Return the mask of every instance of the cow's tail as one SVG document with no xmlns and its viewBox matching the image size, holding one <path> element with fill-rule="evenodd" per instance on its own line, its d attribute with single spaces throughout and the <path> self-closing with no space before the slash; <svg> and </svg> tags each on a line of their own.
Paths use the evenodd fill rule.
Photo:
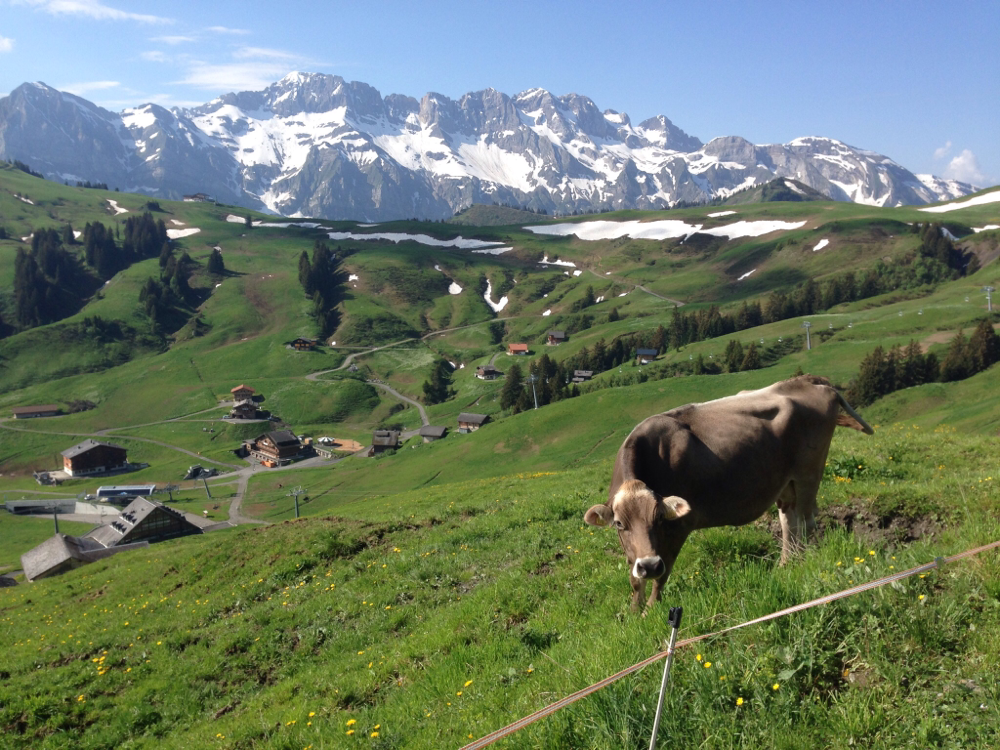
<svg viewBox="0 0 1000 750">
<path fill-rule="evenodd" d="M 837 392 L 838 399 L 841 406 L 846 413 L 838 415 L 837 424 L 840 426 L 849 427 L 863 432 L 870 435 L 874 434 L 874 430 L 851 406 L 843 396 L 843 395 Z"/>
</svg>

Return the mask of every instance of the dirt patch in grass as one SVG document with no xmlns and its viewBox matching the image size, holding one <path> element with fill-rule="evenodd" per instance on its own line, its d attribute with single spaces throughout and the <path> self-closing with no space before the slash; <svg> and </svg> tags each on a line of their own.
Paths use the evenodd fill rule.
<svg viewBox="0 0 1000 750">
<path fill-rule="evenodd" d="M 819 510 L 817 519 L 820 529 L 824 531 L 833 528 L 845 528 L 867 544 L 883 543 L 890 544 L 904 544 L 928 537 L 932 538 L 941 528 L 941 520 L 922 515 L 880 514 L 875 512 L 860 498 L 852 498 L 848 504 L 830 506 Z"/>
</svg>

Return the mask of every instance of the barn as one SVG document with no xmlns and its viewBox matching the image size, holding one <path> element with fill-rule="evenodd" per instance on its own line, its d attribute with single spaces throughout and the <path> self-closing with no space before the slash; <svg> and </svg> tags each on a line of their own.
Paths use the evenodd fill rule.
<svg viewBox="0 0 1000 750">
<path fill-rule="evenodd" d="M 62 452 L 65 473 L 71 476 L 81 476 L 111 472 L 128 468 L 127 452 L 125 448 L 114 444 L 88 439 Z"/>
</svg>

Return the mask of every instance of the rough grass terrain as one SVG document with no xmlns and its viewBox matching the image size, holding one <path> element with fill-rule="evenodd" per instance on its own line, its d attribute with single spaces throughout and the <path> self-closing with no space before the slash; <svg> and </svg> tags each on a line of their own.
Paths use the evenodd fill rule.
<svg viewBox="0 0 1000 750">
<path fill-rule="evenodd" d="M 431 423 L 452 427 L 461 410 L 493 415 L 485 429 L 426 445 L 414 438 L 392 456 L 255 475 L 244 499 L 243 512 L 275 523 L 163 543 L 52 579 L 0 591 L 0 622 L 8 639 L 0 669 L 0 744 L 14 748 L 195 747 L 273 748 L 456 747 L 662 649 L 666 605 L 643 619 L 629 613 L 627 576 L 617 540 L 582 525 L 582 513 L 607 492 L 612 456 L 629 430 L 650 413 L 770 384 L 802 368 L 846 385 L 869 350 L 916 339 L 942 357 L 955 330 L 970 329 L 985 313 L 981 288 L 1000 280 L 994 263 L 958 281 L 871 298 L 810 316 L 814 347 L 806 352 L 801 317 L 690 345 L 642 368 L 630 363 L 596 377 L 581 396 L 512 417 L 499 409 L 500 383 L 475 380 L 475 366 L 492 360 L 506 370 L 505 342 L 529 342 L 533 355 L 565 361 L 603 340 L 669 325 L 673 302 L 730 305 L 813 278 L 903 257 L 916 243 L 906 223 L 941 219 L 913 208 L 883 209 L 829 202 L 741 204 L 736 218 L 711 219 L 712 208 L 607 214 L 601 220 L 678 218 L 712 227 L 739 219 L 799 220 L 803 229 L 747 241 L 585 241 L 534 235 L 524 224 L 462 227 L 462 236 L 504 242 L 515 249 L 501 256 L 361 240 L 339 242 L 345 269 L 359 277 L 347 291 L 336 347 L 295 353 L 286 342 L 316 330 L 296 275 L 297 259 L 322 233 L 228 224 L 229 207 L 162 202 L 163 216 L 203 230 L 177 243 L 201 263 L 218 243 L 229 273 L 217 287 L 200 271 L 192 283 L 208 292 L 197 318 L 159 352 L 136 352 L 116 367 L 88 340 L 65 340 L 57 323 L 0 340 L 0 406 L 89 401 L 95 408 L 53 419 L 5 423 L 0 431 L 0 487 L 13 498 L 37 488 L 30 471 L 58 466 L 60 451 L 97 432 L 151 466 L 120 481 L 174 483 L 197 458 L 238 464 L 230 450 L 263 427 L 218 422 L 231 387 L 246 381 L 295 432 L 370 441 L 370 429 L 385 424 L 420 425 L 419 415 L 362 379 L 379 379 L 414 397 L 439 356 L 456 363 L 454 398 L 429 408 Z M 660 743 L 712 747 L 987 747 L 1000 731 L 997 653 L 1000 558 L 993 552 L 914 579 L 679 652 Z M 696 534 L 682 552 L 663 603 L 685 606 L 684 636 L 710 631 L 998 538 L 995 449 L 999 368 L 963 381 L 902 390 L 863 410 L 877 435 L 837 431 L 821 496 L 822 537 L 789 567 L 777 567 L 776 519 Z M 647 747 L 660 671 L 657 665 L 501 742 L 503 747 L 587 748 Z M 18 241 L 35 227 L 115 221 L 106 199 L 141 212 L 145 198 L 58 186 L 3 168 L 0 172 L 0 221 L 14 239 L 0 241 L 0 282 L 10 282 Z M 96 314 L 146 326 L 135 291 L 156 264 L 146 261 L 119 275 L 69 323 Z M 699 357 L 716 362 L 731 339 L 758 343 L 774 365 L 754 372 L 674 378 L 674 369 Z M 996 203 L 946 215 L 949 228 L 986 262 L 998 253 L 996 231 L 971 235 L 968 228 L 999 221 Z M 175 494 L 176 507 L 222 521 L 239 485 L 226 476 L 212 483 L 212 500 L 193 482 Z M 50 520 L 7 518 L 0 529 L 0 569 L 48 535 Z M 395 221 L 378 230 L 453 237 L 458 227 Z M 511 300 L 499 318 L 490 313 L 477 289 L 482 276 Z M 354 353 L 360 372 L 307 380 L 306 374 L 338 368 Z M 545 348 L 546 331 L 574 327 L 569 342 Z M 544 256 L 574 261 L 582 274 L 536 264 Z M 105 480 L 76 479 L 60 488 L 70 497 Z M 296 521 L 288 487 L 300 484 L 302 519 Z M 578 311 L 588 285 L 606 301 Z M 413 339 L 369 354 L 350 346 L 381 345 Z M 357 231 L 351 222 L 326 222 L 330 229 Z M 606 321 L 612 304 L 622 319 Z"/>
</svg>

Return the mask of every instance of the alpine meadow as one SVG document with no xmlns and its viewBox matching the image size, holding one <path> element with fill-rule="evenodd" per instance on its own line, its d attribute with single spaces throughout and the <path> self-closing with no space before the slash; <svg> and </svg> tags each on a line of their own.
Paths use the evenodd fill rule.
<svg viewBox="0 0 1000 750">
<path fill-rule="evenodd" d="M 986 748 L 1000 735 L 1000 552 L 995 548 L 952 562 L 944 559 L 1000 540 L 996 438 L 1000 427 L 1000 319 L 991 297 L 1000 286 L 1000 189 L 965 189 L 931 205 L 869 205 L 784 175 L 657 208 L 518 202 L 511 195 L 471 202 L 448 219 L 459 191 L 395 217 L 335 218 L 327 192 L 276 217 L 280 204 L 193 193 L 180 200 L 54 177 L 31 159 L 0 163 L 0 483 L 7 509 L 0 514 L 0 620 L 5 642 L 0 667 L 0 744 L 13 750 L 128 748 L 459 748 L 664 650 L 670 606 L 683 606 L 682 639 L 714 632 L 942 558 L 931 570 L 810 609 L 708 638 L 676 650 L 659 733 L 663 746 L 717 748 Z M 818 529 L 784 566 L 777 507 L 745 526 L 696 530 L 681 550 L 659 603 L 633 614 L 626 562 L 616 533 L 584 524 L 586 509 L 607 501 L 615 455 L 634 427 L 652 414 L 770 386 L 804 372 L 829 379 L 875 431 L 836 430 L 818 494 Z M 646 748 L 653 728 L 663 662 L 658 661 L 497 741 L 504 748 Z M 126 485 L 154 501 L 147 510 L 191 530 L 149 545 L 130 535 L 142 519 L 98 491 Z M 60 539 L 85 540 L 60 568 L 36 568 L 56 531 Z M 95 444 L 125 463 L 109 475 L 79 461 Z M 236 131 L 219 101 L 196 115 Z M 92 546 L 116 532 L 127 550 Z M 334 178 L 319 168 L 300 183 Z"/>
</svg>

